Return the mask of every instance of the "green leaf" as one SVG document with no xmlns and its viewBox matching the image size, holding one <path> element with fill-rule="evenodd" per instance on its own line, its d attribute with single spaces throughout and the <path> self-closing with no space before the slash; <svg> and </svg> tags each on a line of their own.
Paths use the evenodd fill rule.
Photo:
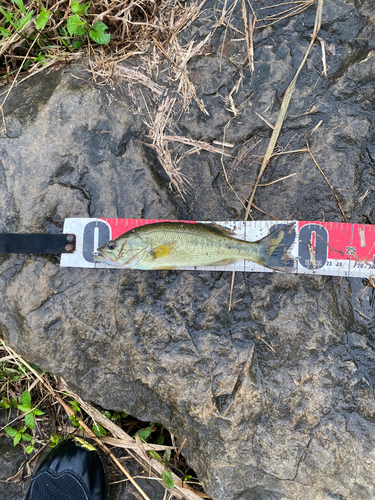
<svg viewBox="0 0 375 500">
<path fill-rule="evenodd" d="M 7 29 L 0 27 L 0 33 L 3 37 L 8 38 L 10 36 L 10 32 Z"/>
<path fill-rule="evenodd" d="M 101 437 L 106 435 L 107 433 L 105 429 L 100 425 L 96 423 L 95 422 L 92 428 L 93 433 L 98 437 Z"/>
<path fill-rule="evenodd" d="M 76 413 L 80 412 L 80 408 L 77 401 L 75 400 L 70 400 L 69 402 L 73 411 Z"/>
<path fill-rule="evenodd" d="M 31 19 L 33 15 L 33 11 L 30 11 L 26 16 L 19 21 L 18 26 L 18 30 L 20 31 Z"/>
<path fill-rule="evenodd" d="M 0 13 L 3 15 L 7 22 L 8 22 L 14 26 L 13 21 L 12 23 L 13 18 L 13 14 L 11 12 L 9 8 L 6 12 L 0 7 Z"/>
<path fill-rule="evenodd" d="M 34 429 L 35 425 L 34 417 L 32 413 L 27 413 L 29 414 L 25 415 L 25 423 L 28 428 L 33 429 Z"/>
<path fill-rule="evenodd" d="M 71 421 L 73 425 L 73 426 L 77 427 L 81 426 L 80 425 L 76 419 L 74 415 L 68 415 L 70 416 L 68 417 L 70 421 L 71 419 Z"/>
<path fill-rule="evenodd" d="M 153 428 L 152 424 L 150 427 L 143 429 L 142 429 L 136 433 L 134 437 L 137 436 L 142 440 L 144 441 L 149 437 L 152 432 Z"/>
<path fill-rule="evenodd" d="M 76 40 L 72 41 L 72 45 L 71 43 L 73 49 L 76 50 L 82 45 L 82 41 L 78 40 Z"/>
<path fill-rule="evenodd" d="M 51 434 L 50 439 L 50 448 L 52 448 L 54 447 L 59 443 L 60 437 L 56 435 Z"/>
<path fill-rule="evenodd" d="M 166 486 L 171 489 L 174 489 L 174 484 L 171 472 L 169 469 L 165 469 L 162 476 L 163 481 Z"/>
<path fill-rule="evenodd" d="M 164 436 L 163 434 L 159 434 L 158 436 L 157 434 L 156 440 L 157 444 L 162 445 L 164 444 Z"/>
<path fill-rule="evenodd" d="M 36 28 L 39 30 L 43 30 L 47 23 L 50 15 L 50 12 L 47 12 L 43 6 L 42 9 L 42 10 L 38 17 L 36 21 Z"/>
<path fill-rule="evenodd" d="M 32 407 L 23 405 L 18 405 L 18 409 L 23 412 L 28 412 L 32 409 L 30 408 Z"/>
<path fill-rule="evenodd" d="M 22 393 L 21 400 L 22 404 L 26 406 L 31 406 L 31 396 L 29 391 L 27 390 L 26 390 Z"/>
<path fill-rule="evenodd" d="M 22 433 L 21 436 L 22 440 L 26 441 L 30 441 L 32 440 L 32 436 L 27 433 Z"/>
<path fill-rule="evenodd" d="M 82 27 L 86 26 L 86 21 L 82 20 L 78 15 L 74 15 L 70 17 L 69 18 L 67 22 L 67 28 L 70 35 L 71 37 L 75 34 L 79 36 L 80 36 L 85 33 L 81 33 L 82 31 Z M 78 407 L 78 402 L 77 405 Z"/>
<path fill-rule="evenodd" d="M 20 11 L 25 15 L 26 15 L 26 10 L 23 3 L 23 0 L 13 0 L 13 1 L 17 6 Z"/>
<path fill-rule="evenodd" d="M 99 21 L 93 24 L 92 28 L 93 29 L 89 31 L 89 35 L 92 40 L 97 43 L 102 45 L 107 44 L 110 42 L 110 36 L 109 32 L 108 34 L 104 33 L 108 28 L 105 24 Z"/>
<path fill-rule="evenodd" d="M 155 459 L 160 462 L 162 462 L 160 455 L 155 451 L 154 450 L 150 450 L 149 449 L 148 454 L 151 458 Z"/>
<path fill-rule="evenodd" d="M 87 2 L 86 4 L 80 4 L 77 0 L 73 0 L 72 5 L 71 3 L 71 8 L 74 13 L 80 15 L 87 15 L 88 10 L 91 4 L 91 2 Z"/>
<path fill-rule="evenodd" d="M 34 408 L 32 412 L 35 416 L 36 415 L 40 416 L 45 414 L 45 413 L 37 408 L 35 408 L 35 410 Z"/>
<path fill-rule="evenodd" d="M 11 437 L 15 437 L 17 433 L 17 432 L 14 428 L 10 427 L 5 427 L 5 432 Z"/>
<path fill-rule="evenodd" d="M 26 447 L 25 450 L 27 454 L 31 454 L 34 450 L 34 446 L 30 445 Z"/>
<path fill-rule="evenodd" d="M 163 457 L 163 461 L 165 465 L 168 464 L 171 457 L 171 451 L 172 450 L 168 449 L 166 450 L 165 451 Z"/>
<path fill-rule="evenodd" d="M 16 446 L 19 442 L 21 439 L 21 433 L 17 432 L 17 433 L 14 438 L 13 441 L 13 445 Z"/>
</svg>

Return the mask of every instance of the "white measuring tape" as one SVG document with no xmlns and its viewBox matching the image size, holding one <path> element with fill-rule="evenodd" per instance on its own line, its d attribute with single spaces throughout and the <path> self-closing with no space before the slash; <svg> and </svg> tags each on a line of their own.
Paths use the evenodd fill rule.
<svg viewBox="0 0 375 500">
<path fill-rule="evenodd" d="M 294 240 L 291 244 L 288 251 L 289 257 L 287 271 L 293 273 L 368 278 L 375 275 L 375 226 L 369 225 L 323 222 L 301 221 L 256 221 L 252 222 L 216 221 L 214 222 L 230 229 L 234 232 L 234 236 L 247 241 L 256 241 L 267 235 L 273 227 L 286 224 L 295 224 L 296 231 Z M 67 218 L 64 224 L 64 233 L 74 234 L 76 238 L 76 250 L 72 253 L 61 254 L 61 266 L 66 267 L 101 268 L 108 268 L 113 269 L 112 265 L 94 262 L 93 254 L 97 248 L 106 242 L 117 237 L 130 230 L 143 225 L 165 221 L 152 219 Z M 206 270 L 252 272 L 274 272 L 269 269 L 252 262 L 240 260 L 233 264 L 228 265 L 189 267 L 179 268 L 186 270 Z"/>
</svg>

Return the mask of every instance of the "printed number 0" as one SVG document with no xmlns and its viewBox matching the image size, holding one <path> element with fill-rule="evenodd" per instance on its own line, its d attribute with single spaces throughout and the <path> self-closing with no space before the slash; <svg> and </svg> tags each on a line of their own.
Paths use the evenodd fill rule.
<svg viewBox="0 0 375 500">
<path fill-rule="evenodd" d="M 110 240 L 110 227 L 106 222 L 102 221 L 92 221 L 87 224 L 84 229 L 83 238 L 83 245 L 82 254 L 84 258 L 87 262 L 94 263 L 93 252 L 95 252 L 101 245 Z"/>
</svg>

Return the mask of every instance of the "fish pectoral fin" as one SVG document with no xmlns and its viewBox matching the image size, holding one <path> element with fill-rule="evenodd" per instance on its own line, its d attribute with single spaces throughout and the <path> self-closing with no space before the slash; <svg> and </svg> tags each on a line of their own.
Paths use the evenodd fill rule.
<svg viewBox="0 0 375 500">
<path fill-rule="evenodd" d="M 173 252 L 176 246 L 177 242 L 169 242 L 152 249 L 150 252 L 154 259 L 158 259 L 161 258 L 168 256 L 171 252 Z"/>
</svg>

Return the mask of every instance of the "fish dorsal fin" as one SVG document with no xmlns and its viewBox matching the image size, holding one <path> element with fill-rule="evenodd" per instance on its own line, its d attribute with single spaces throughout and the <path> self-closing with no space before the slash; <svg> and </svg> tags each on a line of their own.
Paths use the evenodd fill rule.
<svg viewBox="0 0 375 500">
<path fill-rule="evenodd" d="M 227 236 L 233 237 L 237 235 L 236 234 L 235 231 L 231 229 L 224 226 L 218 224 L 214 222 L 208 224 L 204 224 L 216 230 L 221 232 Z"/>
<path fill-rule="evenodd" d="M 176 244 L 175 240 L 174 242 L 169 242 L 159 246 L 151 250 L 151 252 L 150 252 L 154 258 L 155 259 L 159 259 L 165 257 L 167 257 L 175 248 Z"/>
</svg>

